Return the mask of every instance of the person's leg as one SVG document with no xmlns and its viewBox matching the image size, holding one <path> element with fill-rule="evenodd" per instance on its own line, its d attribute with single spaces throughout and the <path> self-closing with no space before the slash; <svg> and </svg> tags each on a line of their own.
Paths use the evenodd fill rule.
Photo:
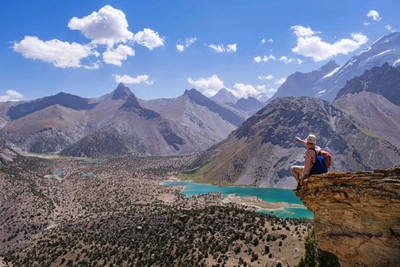
<svg viewBox="0 0 400 267">
<path fill-rule="evenodd" d="M 293 176 L 299 185 L 300 181 L 300 177 L 303 171 L 304 167 L 305 166 L 292 166 L 290 169 L 291 172 Z"/>
</svg>

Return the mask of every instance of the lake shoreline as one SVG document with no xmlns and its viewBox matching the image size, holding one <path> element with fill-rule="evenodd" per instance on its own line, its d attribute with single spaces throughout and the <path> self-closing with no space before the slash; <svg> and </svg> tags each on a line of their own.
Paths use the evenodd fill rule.
<svg viewBox="0 0 400 267">
<path fill-rule="evenodd" d="M 283 210 L 286 208 L 305 208 L 305 206 L 303 205 L 296 204 L 285 202 L 267 202 L 255 196 L 249 196 L 245 197 L 241 196 L 237 196 L 236 194 L 230 194 L 230 195 L 222 200 L 225 203 L 233 203 L 255 208 L 258 210 L 266 210 L 270 211 Z"/>
<path fill-rule="evenodd" d="M 289 200 L 289 202 L 279 200 L 277 201 L 271 201 L 265 200 L 263 195 L 257 194 L 257 192 L 251 192 L 247 195 L 243 195 L 241 191 L 239 195 L 235 192 L 225 192 L 221 192 L 222 199 L 221 200 L 224 204 L 231 203 L 244 206 L 244 207 L 249 208 L 255 211 L 270 214 L 274 214 L 279 217 L 285 217 L 289 214 L 294 215 L 302 210 L 303 215 L 308 211 L 306 207 L 299 203 L 293 202 L 292 203 L 293 199 Z M 175 186 L 179 186 L 182 188 L 180 193 L 190 197 L 191 195 L 212 193 L 212 191 L 207 191 L 196 193 L 191 192 L 187 192 L 188 188 L 188 185 L 180 184 Z M 188 183 L 192 185 L 197 185 L 198 183 L 193 183 L 193 181 L 186 180 L 182 180 L 176 177 L 172 176 L 163 182 L 165 186 L 165 182 L 174 183 Z M 250 188 L 261 189 L 257 187 L 252 187 L 232 186 L 231 188 L 241 188 L 246 189 Z M 264 188 L 267 190 L 287 190 L 289 189 L 271 188 Z M 306 215 L 305 218 L 311 219 L 310 215 Z M 214 187 L 221 188 L 228 188 L 230 187 L 222 187 L 216 186 Z M 296 218 L 299 216 L 288 216 L 292 218 Z M 198 184 L 199 185 L 206 186 L 203 184 Z M 213 185 L 206 185 L 208 186 L 215 186 Z M 219 192 L 218 190 L 214 192 Z"/>
</svg>

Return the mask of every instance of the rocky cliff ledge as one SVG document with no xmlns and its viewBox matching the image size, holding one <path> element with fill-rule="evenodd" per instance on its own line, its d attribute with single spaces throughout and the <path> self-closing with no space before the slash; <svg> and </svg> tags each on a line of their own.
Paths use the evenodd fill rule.
<svg viewBox="0 0 400 267">
<path fill-rule="evenodd" d="M 400 164 L 392 169 L 384 170 L 375 170 L 371 172 L 337 172 L 313 176 L 308 179 L 301 190 L 296 193 L 308 209 L 314 212 L 314 229 L 318 245 L 321 249 L 335 254 L 339 259 L 341 267 L 354 266 L 400 266 Z"/>
</svg>

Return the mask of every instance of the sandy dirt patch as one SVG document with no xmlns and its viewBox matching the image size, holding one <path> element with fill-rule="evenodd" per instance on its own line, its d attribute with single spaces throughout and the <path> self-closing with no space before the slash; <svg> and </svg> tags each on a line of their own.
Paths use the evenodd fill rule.
<svg viewBox="0 0 400 267">
<path fill-rule="evenodd" d="M 228 203 L 234 203 L 243 205 L 258 208 L 256 209 L 273 210 L 282 210 L 285 208 L 293 207 L 294 208 L 304 208 L 304 206 L 303 205 L 287 203 L 288 202 L 266 202 L 259 198 L 255 196 L 242 197 L 238 196 L 235 194 L 230 194 L 227 198 L 223 199 L 223 202 Z"/>
</svg>

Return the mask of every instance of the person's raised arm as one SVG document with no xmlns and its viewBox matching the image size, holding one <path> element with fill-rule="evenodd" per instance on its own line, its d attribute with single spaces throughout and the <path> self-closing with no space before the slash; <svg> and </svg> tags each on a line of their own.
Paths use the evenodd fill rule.
<svg viewBox="0 0 400 267">
<path fill-rule="evenodd" d="M 306 144 L 307 144 L 305 140 L 303 140 L 300 138 L 296 136 L 296 141 L 301 143 L 306 146 Z"/>
</svg>

